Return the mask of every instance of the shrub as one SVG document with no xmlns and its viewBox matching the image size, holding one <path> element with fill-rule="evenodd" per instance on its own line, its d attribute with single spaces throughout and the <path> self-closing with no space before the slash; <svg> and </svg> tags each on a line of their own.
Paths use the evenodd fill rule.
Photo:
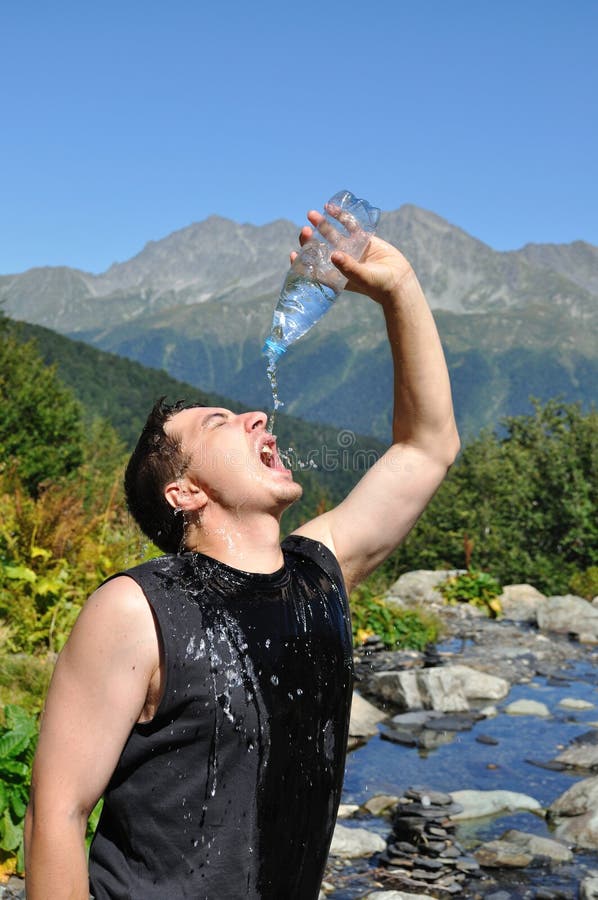
<svg viewBox="0 0 598 900">
<path fill-rule="evenodd" d="M 24 874 L 24 822 L 29 796 L 32 764 L 37 743 L 38 729 L 37 717 L 19 706 L 12 704 L 4 706 L 4 724 L 0 726 L 0 875 Z M 100 800 L 90 815 L 86 831 L 86 845 L 89 846 L 98 822 L 103 802 Z"/>
<path fill-rule="evenodd" d="M 351 609 L 353 633 L 356 645 L 362 644 L 370 637 L 376 635 L 388 649 L 405 648 L 421 650 L 437 639 L 439 632 L 439 624 L 434 617 L 417 610 L 401 609 L 388 605 L 380 597 L 373 595 L 368 585 L 362 585 L 351 594 Z"/>
<path fill-rule="evenodd" d="M 530 582 L 546 594 L 565 594 L 573 574 L 598 564 L 598 518 L 595 513 L 598 503 L 598 409 L 585 413 L 575 404 L 567 405 L 554 400 L 542 405 L 535 403 L 534 414 L 504 419 L 501 435 L 485 432 L 465 446 L 456 464 L 415 527 L 403 544 L 383 566 L 393 578 L 412 569 L 464 568 L 463 540 L 466 533 L 475 543 L 476 564 L 481 570 L 491 571 L 504 583 Z"/>
<path fill-rule="evenodd" d="M 102 491 L 84 501 L 88 488 L 86 480 L 48 485 L 35 497 L 30 496 L 14 472 L 0 473 L 0 625 L 4 630 L 3 643 L 10 652 L 53 652 L 61 649 L 85 599 L 104 579 L 117 570 L 128 566 L 136 554 L 137 535 L 127 518 L 120 500 L 120 485 L 115 482 L 115 489 Z"/>
<path fill-rule="evenodd" d="M 472 570 L 452 576 L 448 578 L 437 587 L 447 603 L 454 605 L 459 602 L 467 602 L 483 610 L 490 616 L 497 617 L 502 611 L 499 596 L 502 592 L 501 584 L 490 574 Z"/>
<path fill-rule="evenodd" d="M 28 800 L 32 761 L 37 741 L 37 727 L 36 718 L 21 708 L 12 704 L 4 707 L 4 724 L 0 729 L 0 851 L 1 867 L 5 874 L 22 873 L 24 869 L 23 824 Z"/>
<path fill-rule="evenodd" d="M 591 600 L 598 595 L 598 566 L 593 565 L 587 568 L 585 571 L 579 572 L 572 576 L 569 585 L 570 589 L 573 593 L 586 599 Z"/>
</svg>

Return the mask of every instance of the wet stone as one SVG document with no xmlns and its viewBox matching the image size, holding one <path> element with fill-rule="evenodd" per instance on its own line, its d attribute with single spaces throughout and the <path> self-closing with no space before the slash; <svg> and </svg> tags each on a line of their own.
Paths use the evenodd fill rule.
<svg viewBox="0 0 598 900">
<path fill-rule="evenodd" d="M 399 800 L 392 816 L 393 834 L 389 837 L 387 850 L 380 858 L 380 864 L 389 868 L 393 882 L 409 891 L 428 886 L 436 893 L 460 893 L 465 879 L 479 874 L 479 865 L 476 860 L 466 854 L 454 837 L 456 827 L 448 817 L 462 810 L 453 800 L 451 795 L 417 786 L 409 788 Z"/>
<path fill-rule="evenodd" d="M 568 768 L 566 764 L 555 760 L 545 761 L 529 759 L 525 759 L 525 762 L 536 767 L 552 771 L 559 772 L 563 771 Z"/>
<path fill-rule="evenodd" d="M 419 856 L 414 859 L 414 865 L 430 871 L 437 871 L 443 869 L 443 863 L 436 858 L 428 858 Z"/>
<path fill-rule="evenodd" d="M 446 842 L 427 841 L 427 848 L 429 853 L 434 854 L 442 855 L 447 848 Z"/>
<path fill-rule="evenodd" d="M 499 741 L 495 738 L 491 736 L 483 734 L 478 734 L 480 735 L 476 735 L 475 740 L 479 743 L 492 746 L 495 746 L 499 744 Z"/>
<path fill-rule="evenodd" d="M 451 716 L 443 716 L 439 718 L 431 719 L 426 725 L 427 729 L 433 731 L 440 731 L 459 732 L 471 730 L 476 721 L 478 721 L 479 717 L 470 715 L 455 715 Z"/>
<path fill-rule="evenodd" d="M 571 743 L 575 744 L 594 745 L 598 744 L 598 729 L 596 729 L 577 736 L 572 739 Z"/>
<path fill-rule="evenodd" d="M 380 730 L 380 737 L 384 740 L 410 747 L 417 747 L 419 744 L 419 739 L 413 732 L 402 729 L 395 728 L 391 726 L 383 726 Z"/>
<path fill-rule="evenodd" d="M 427 799 L 431 805 L 438 806 L 447 806 L 452 804 L 452 796 L 449 794 L 424 788 L 417 789 L 413 788 L 404 792 L 404 797 L 408 799 L 412 799 L 416 801 L 421 800 L 422 804 L 425 804 Z"/>
<path fill-rule="evenodd" d="M 417 847 L 411 843 L 403 841 L 400 841 L 392 845 L 393 850 L 400 853 L 413 854 L 417 853 Z"/>
</svg>

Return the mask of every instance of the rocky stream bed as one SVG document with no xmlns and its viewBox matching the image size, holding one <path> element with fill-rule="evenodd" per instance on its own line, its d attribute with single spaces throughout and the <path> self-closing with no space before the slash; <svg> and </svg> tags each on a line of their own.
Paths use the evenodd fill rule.
<svg viewBox="0 0 598 900">
<path fill-rule="evenodd" d="M 446 606 L 434 586 L 448 573 L 414 572 L 400 578 L 386 599 L 401 606 L 423 605 L 437 613 L 445 626 L 442 642 L 425 653 L 384 651 L 374 641 L 356 656 L 357 685 L 342 806 L 321 896 L 336 900 L 388 900 L 461 897 L 470 898 L 556 900 L 560 898 L 598 898 L 598 640 L 598 605 L 575 596 L 545 597 L 529 585 L 510 585 L 502 595 L 503 617 L 493 621 L 469 605 Z"/>
</svg>

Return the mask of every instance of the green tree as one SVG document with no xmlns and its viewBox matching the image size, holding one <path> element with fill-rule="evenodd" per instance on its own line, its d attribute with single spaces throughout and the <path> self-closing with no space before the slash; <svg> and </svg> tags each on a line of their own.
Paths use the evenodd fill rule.
<svg viewBox="0 0 598 900">
<path fill-rule="evenodd" d="M 490 572 L 504 584 L 527 581 L 550 593 L 566 592 L 572 576 L 598 563 L 598 521 L 595 513 L 598 499 L 598 411 L 583 413 L 579 405 L 552 400 L 543 405 L 535 401 L 533 414 L 504 419 L 502 435 L 485 432 L 465 447 L 456 465 L 404 545 L 387 562 L 385 569 L 388 579 L 412 568 L 465 567 L 464 542 L 473 542 L 474 568 Z"/>
<path fill-rule="evenodd" d="M 81 409 L 70 390 L 56 377 L 55 369 L 44 364 L 34 344 L 20 342 L 15 336 L 10 322 L 0 317 L 0 466 L 13 466 L 32 496 L 36 496 L 43 481 L 59 479 L 74 471 L 83 461 L 84 449 L 84 432 Z"/>
</svg>

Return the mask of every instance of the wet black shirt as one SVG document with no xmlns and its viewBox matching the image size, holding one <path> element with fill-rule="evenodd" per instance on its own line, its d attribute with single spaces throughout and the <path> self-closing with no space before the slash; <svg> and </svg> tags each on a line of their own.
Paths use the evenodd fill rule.
<svg viewBox="0 0 598 900">
<path fill-rule="evenodd" d="M 295 535 L 283 541 L 284 568 L 270 575 L 244 573 L 198 553 L 164 556 L 126 572 L 141 586 L 155 614 L 163 639 L 166 667 L 165 692 L 152 722 L 134 726 L 105 794 L 104 808 L 90 854 L 90 888 L 97 900 L 165 900 L 187 898 L 198 900 L 315 900 L 318 894 L 341 794 L 352 686 L 352 656 L 348 605 L 338 561 L 323 545 Z"/>
</svg>

